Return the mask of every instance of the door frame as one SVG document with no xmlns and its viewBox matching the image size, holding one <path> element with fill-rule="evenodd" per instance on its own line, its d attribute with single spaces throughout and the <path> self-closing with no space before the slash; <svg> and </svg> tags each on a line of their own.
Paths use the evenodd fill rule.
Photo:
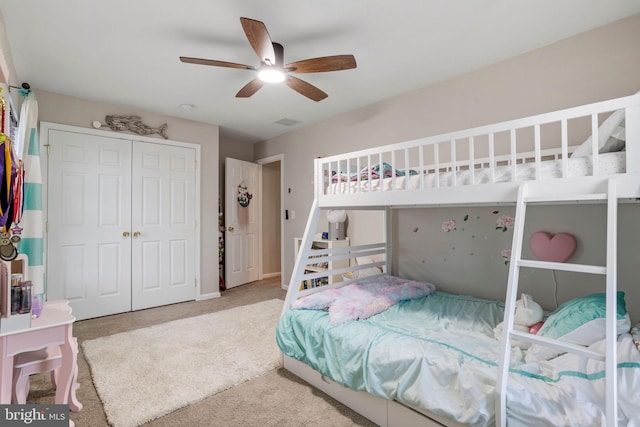
<svg viewBox="0 0 640 427">
<path fill-rule="evenodd" d="M 201 145 L 197 144 L 172 140 L 167 140 L 134 134 L 87 128 L 44 121 L 40 121 L 39 134 L 41 153 L 42 185 L 42 206 L 44 222 L 44 264 L 45 272 L 47 271 L 48 249 L 48 181 L 49 157 L 48 153 L 49 141 L 49 131 L 54 130 L 106 137 L 131 141 L 137 141 L 190 148 L 194 149 L 196 157 L 194 190 L 195 194 L 194 219 L 195 237 L 194 246 L 195 278 L 196 284 L 194 294 L 194 300 L 198 300 L 201 294 L 201 168 Z M 45 274 L 45 292 L 48 285 Z M 46 159 L 42 159 L 42 154 L 46 154 Z"/>
<path fill-rule="evenodd" d="M 285 158 L 284 154 L 279 154 L 256 160 L 255 163 L 262 165 L 272 163 L 279 161 L 280 163 L 280 221 L 281 225 L 280 238 L 281 268 L 280 266 L 281 284 L 281 288 L 286 289 L 287 285 L 284 281 L 285 274 L 284 273 L 285 266 L 284 243 L 285 237 L 284 203 L 285 187 L 284 179 L 285 163 Z M 260 264 L 259 269 L 259 273 L 261 280 L 263 277 L 263 265 L 262 261 L 263 257 L 262 246 L 262 202 L 259 207 L 259 223 L 258 225 L 260 238 L 258 255 Z M 262 172 L 259 176 L 261 194 L 263 193 L 262 188 L 263 183 L 262 178 Z"/>
</svg>

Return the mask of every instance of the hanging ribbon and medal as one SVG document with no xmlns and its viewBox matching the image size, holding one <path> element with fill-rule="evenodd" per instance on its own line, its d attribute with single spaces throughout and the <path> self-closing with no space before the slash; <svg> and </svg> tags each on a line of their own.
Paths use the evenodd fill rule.
<svg viewBox="0 0 640 427">
<path fill-rule="evenodd" d="M 12 224 L 15 224 L 14 229 L 19 233 L 21 230 L 17 224 L 21 220 L 23 209 L 23 184 L 24 172 L 21 159 L 16 162 L 14 148 L 11 139 L 5 132 L 6 102 L 4 97 L 0 96 L 1 115 L 0 134 L 0 164 L 3 169 L 0 175 L 0 259 L 10 261 L 16 258 L 18 254 L 15 244 L 20 241 L 20 236 L 16 235 L 12 235 L 11 228 Z"/>
</svg>

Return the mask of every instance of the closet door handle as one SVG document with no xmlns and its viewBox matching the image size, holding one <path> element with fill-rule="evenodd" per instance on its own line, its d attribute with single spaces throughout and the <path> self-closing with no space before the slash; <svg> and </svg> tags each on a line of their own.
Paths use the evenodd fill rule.
<svg viewBox="0 0 640 427">
<path fill-rule="evenodd" d="M 124 236 L 125 238 L 130 236 L 130 233 L 128 231 L 124 231 L 122 234 L 123 238 Z"/>
<path fill-rule="evenodd" d="M 140 231 L 135 231 L 133 234 L 133 236 L 137 238 L 138 237 L 140 237 L 141 233 Z"/>
<path fill-rule="evenodd" d="M 234 231 L 234 227 L 233 226 L 230 226 L 226 229 L 230 232 L 233 232 Z"/>
</svg>

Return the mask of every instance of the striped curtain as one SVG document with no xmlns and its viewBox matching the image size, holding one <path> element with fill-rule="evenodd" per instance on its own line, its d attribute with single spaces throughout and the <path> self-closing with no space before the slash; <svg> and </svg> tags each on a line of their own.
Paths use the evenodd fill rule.
<svg viewBox="0 0 640 427">
<path fill-rule="evenodd" d="M 28 259 L 28 278 L 33 282 L 33 293 L 38 294 L 44 294 L 45 290 L 44 248 L 42 197 L 42 175 L 40 159 L 40 147 L 37 127 L 38 119 L 38 106 L 35 95 L 32 91 L 19 90 L 25 98 L 22 105 L 17 139 L 16 150 L 17 155 L 22 158 L 25 172 L 24 181 L 24 188 L 23 215 L 19 225 L 22 229 L 21 240 L 17 246 L 20 253 L 27 255 Z"/>
</svg>

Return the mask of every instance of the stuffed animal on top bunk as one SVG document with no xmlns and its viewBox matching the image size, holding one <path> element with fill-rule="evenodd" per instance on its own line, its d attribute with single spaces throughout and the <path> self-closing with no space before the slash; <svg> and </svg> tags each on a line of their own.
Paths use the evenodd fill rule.
<svg viewBox="0 0 640 427">
<path fill-rule="evenodd" d="M 516 306 L 514 318 L 514 330 L 536 334 L 543 324 L 544 312 L 540 305 L 534 301 L 531 295 L 523 293 L 520 299 L 516 302 Z M 493 330 L 495 338 L 502 341 L 504 333 L 504 322 L 500 322 Z M 530 347 L 531 343 L 527 341 L 512 340 L 512 345 L 517 346 L 524 350 Z"/>
</svg>

